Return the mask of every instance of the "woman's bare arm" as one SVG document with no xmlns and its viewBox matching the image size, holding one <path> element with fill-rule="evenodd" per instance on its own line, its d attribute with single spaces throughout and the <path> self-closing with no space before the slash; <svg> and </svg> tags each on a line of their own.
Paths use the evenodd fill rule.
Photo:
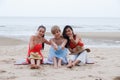
<svg viewBox="0 0 120 80">
<path fill-rule="evenodd" d="M 33 49 L 35 45 L 35 36 L 31 36 L 30 39 L 29 46 L 30 44 L 30 49 Z"/>
<path fill-rule="evenodd" d="M 74 43 L 75 44 L 76 44 L 81 40 L 80 36 L 76 35 L 76 39 L 73 38 L 73 36 L 69 37 L 70 41 Z"/>
<path fill-rule="evenodd" d="M 68 40 L 64 39 L 62 44 L 61 45 L 62 49 L 64 49 L 67 42 L 67 41 Z"/>
<path fill-rule="evenodd" d="M 58 50 L 58 46 L 57 45 L 53 40 L 52 38 L 50 41 L 51 45 L 53 45 L 54 49 L 57 50 Z"/>
<path fill-rule="evenodd" d="M 43 38 L 44 43 L 47 43 L 45 44 L 51 45 L 51 44 L 47 39 Z"/>
</svg>

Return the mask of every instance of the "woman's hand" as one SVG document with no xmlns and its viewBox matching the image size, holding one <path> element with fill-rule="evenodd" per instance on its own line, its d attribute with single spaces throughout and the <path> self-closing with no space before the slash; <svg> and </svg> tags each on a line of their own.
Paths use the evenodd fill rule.
<svg viewBox="0 0 120 80">
<path fill-rule="evenodd" d="M 75 48 L 71 49 L 69 49 L 72 55 L 73 54 L 77 54 L 83 51 L 84 49 L 84 48 L 80 46 L 76 46 Z"/>
<path fill-rule="evenodd" d="M 69 38 L 72 42 L 74 40 L 73 36 L 69 36 Z"/>
<path fill-rule="evenodd" d="M 53 40 L 52 38 L 50 41 L 50 42 L 55 50 L 58 50 L 58 46 L 57 45 Z"/>
<path fill-rule="evenodd" d="M 69 50 L 72 54 L 73 53 L 73 49 L 69 48 Z"/>
<path fill-rule="evenodd" d="M 61 47 L 61 49 L 64 49 L 65 48 L 62 44 Z"/>
<path fill-rule="evenodd" d="M 67 42 L 67 41 L 68 40 L 64 39 L 61 45 L 61 48 L 64 49 Z"/>
<path fill-rule="evenodd" d="M 33 49 L 35 45 L 35 36 L 31 36 L 30 39 L 30 40 L 29 44 L 30 42 L 29 46 L 30 44 L 30 49 Z"/>
<path fill-rule="evenodd" d="M 75 48 L 76 52 L 80 52 L 84 50 L 84 47 L 80 46 L 76 46 L 76 50 Z"/>
<path fill-rule="evenodd" d="M 58 46 L 56 45 L 53 46 L 55 50 L 58 50 Z"/>
</svg>

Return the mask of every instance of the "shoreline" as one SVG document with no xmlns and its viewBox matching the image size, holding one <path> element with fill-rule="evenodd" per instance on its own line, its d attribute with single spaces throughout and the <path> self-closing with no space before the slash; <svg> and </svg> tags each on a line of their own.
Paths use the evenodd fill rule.
<svg viewBox="0 0 120 80">
<path fill-rule="evenodd" d="M 106 39 L 114 39 L 112 40 L 116 39 L 120 40 L 120 34 L 119 36 L 120 32 L 75 32 L 75 34 L 77 34 L 81 36 L 83 38 L 93 38 Z M 19 36 L 22 37 L 30 37 L 30 35 L 4 35 L 0 35 L 0 37 L 9 37 L 7 38 L 12 37 L 10 38 L 18 37 L 19 39 Z M 53 36 L 51 32 L 47 32 L 46 31 L 45 36 Z M 33 35 L 34 35 L 34 34 L 33 33 Z"/>
<path fill-rule="evenodd" d="M 85 44 L 86 45 L 97 46 L 98 47 L 103 46 L 104 47 L 105 45 L 105 48 L 108 44 L 108 47 L 115 46 L 113 47 L 118 46 L 119 48 L 120 44 L 120 34 L 119 36 L 120 32 L 78 32 L 80 33 L 76 33 L 81 36 L 82 39 Z M 17 45 L 28 44 L 30 36 L 26 36 L 20 35 L 22 36 L 0 36 L 0 46 L 5 46 L 10 45 L 8 46 L 13 45 Z M 46 32 L 45 37 L 45 38 L 49 40 L 49 39 L 53 37 L 53 36 L 50 32 Z"/>
</svg>

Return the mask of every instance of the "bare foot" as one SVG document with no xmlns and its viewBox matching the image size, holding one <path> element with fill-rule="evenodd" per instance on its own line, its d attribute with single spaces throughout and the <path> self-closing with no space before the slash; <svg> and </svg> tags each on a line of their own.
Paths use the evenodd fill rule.
<svg viewBox="0 0 120 80">
<path fill-rule="evenodd" d="M 72 63 L 72 67 L 76 65 L 75 63 Z"/>
<path fill-rule="evenodd" d="M 74 65 L 71 64 L 67 65 L 67 68 L 72 68 L 73 66 Z"/>
<path fill-rule="evenodd" d="M 57 65 L 54 65 L 54 68 L 57 69 L 58 68 Z"/>
<path fill-rule="evenodd" d="M 31 69 L 35 69 L 36 65 L 35 64 L 31 64 L 30 70 Z"/>
<path fill-rule="evenodd" d="M 36 65 L 35 68 L 35 69 L 39 69 L 41 67 Z"/>
<path fill-rule="evenodd" d="M 59 68 L 61 68 L 61 65 L 58 65 Z"/>
</svg>

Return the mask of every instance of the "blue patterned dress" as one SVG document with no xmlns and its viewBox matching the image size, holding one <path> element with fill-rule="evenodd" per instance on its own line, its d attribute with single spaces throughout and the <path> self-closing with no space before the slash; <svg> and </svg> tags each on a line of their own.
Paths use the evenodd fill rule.
<svg viewBox="0 0 120 80">
<path fill-rule="evenodd" d="M 67 55 L 68 51 L 67 48 L 62 49 L 61 46 L 58 46 L 58 50 L 56 50 L 51 46 L 50 50 L 49 51 L 49 55 L 46 63 L 54 64 L 53 63 L 53 58 L 55 57 L 59 59 L 62 59 L 62 64 L 67 64 L 68 63 L 67 59 Z"/>
</svg>

